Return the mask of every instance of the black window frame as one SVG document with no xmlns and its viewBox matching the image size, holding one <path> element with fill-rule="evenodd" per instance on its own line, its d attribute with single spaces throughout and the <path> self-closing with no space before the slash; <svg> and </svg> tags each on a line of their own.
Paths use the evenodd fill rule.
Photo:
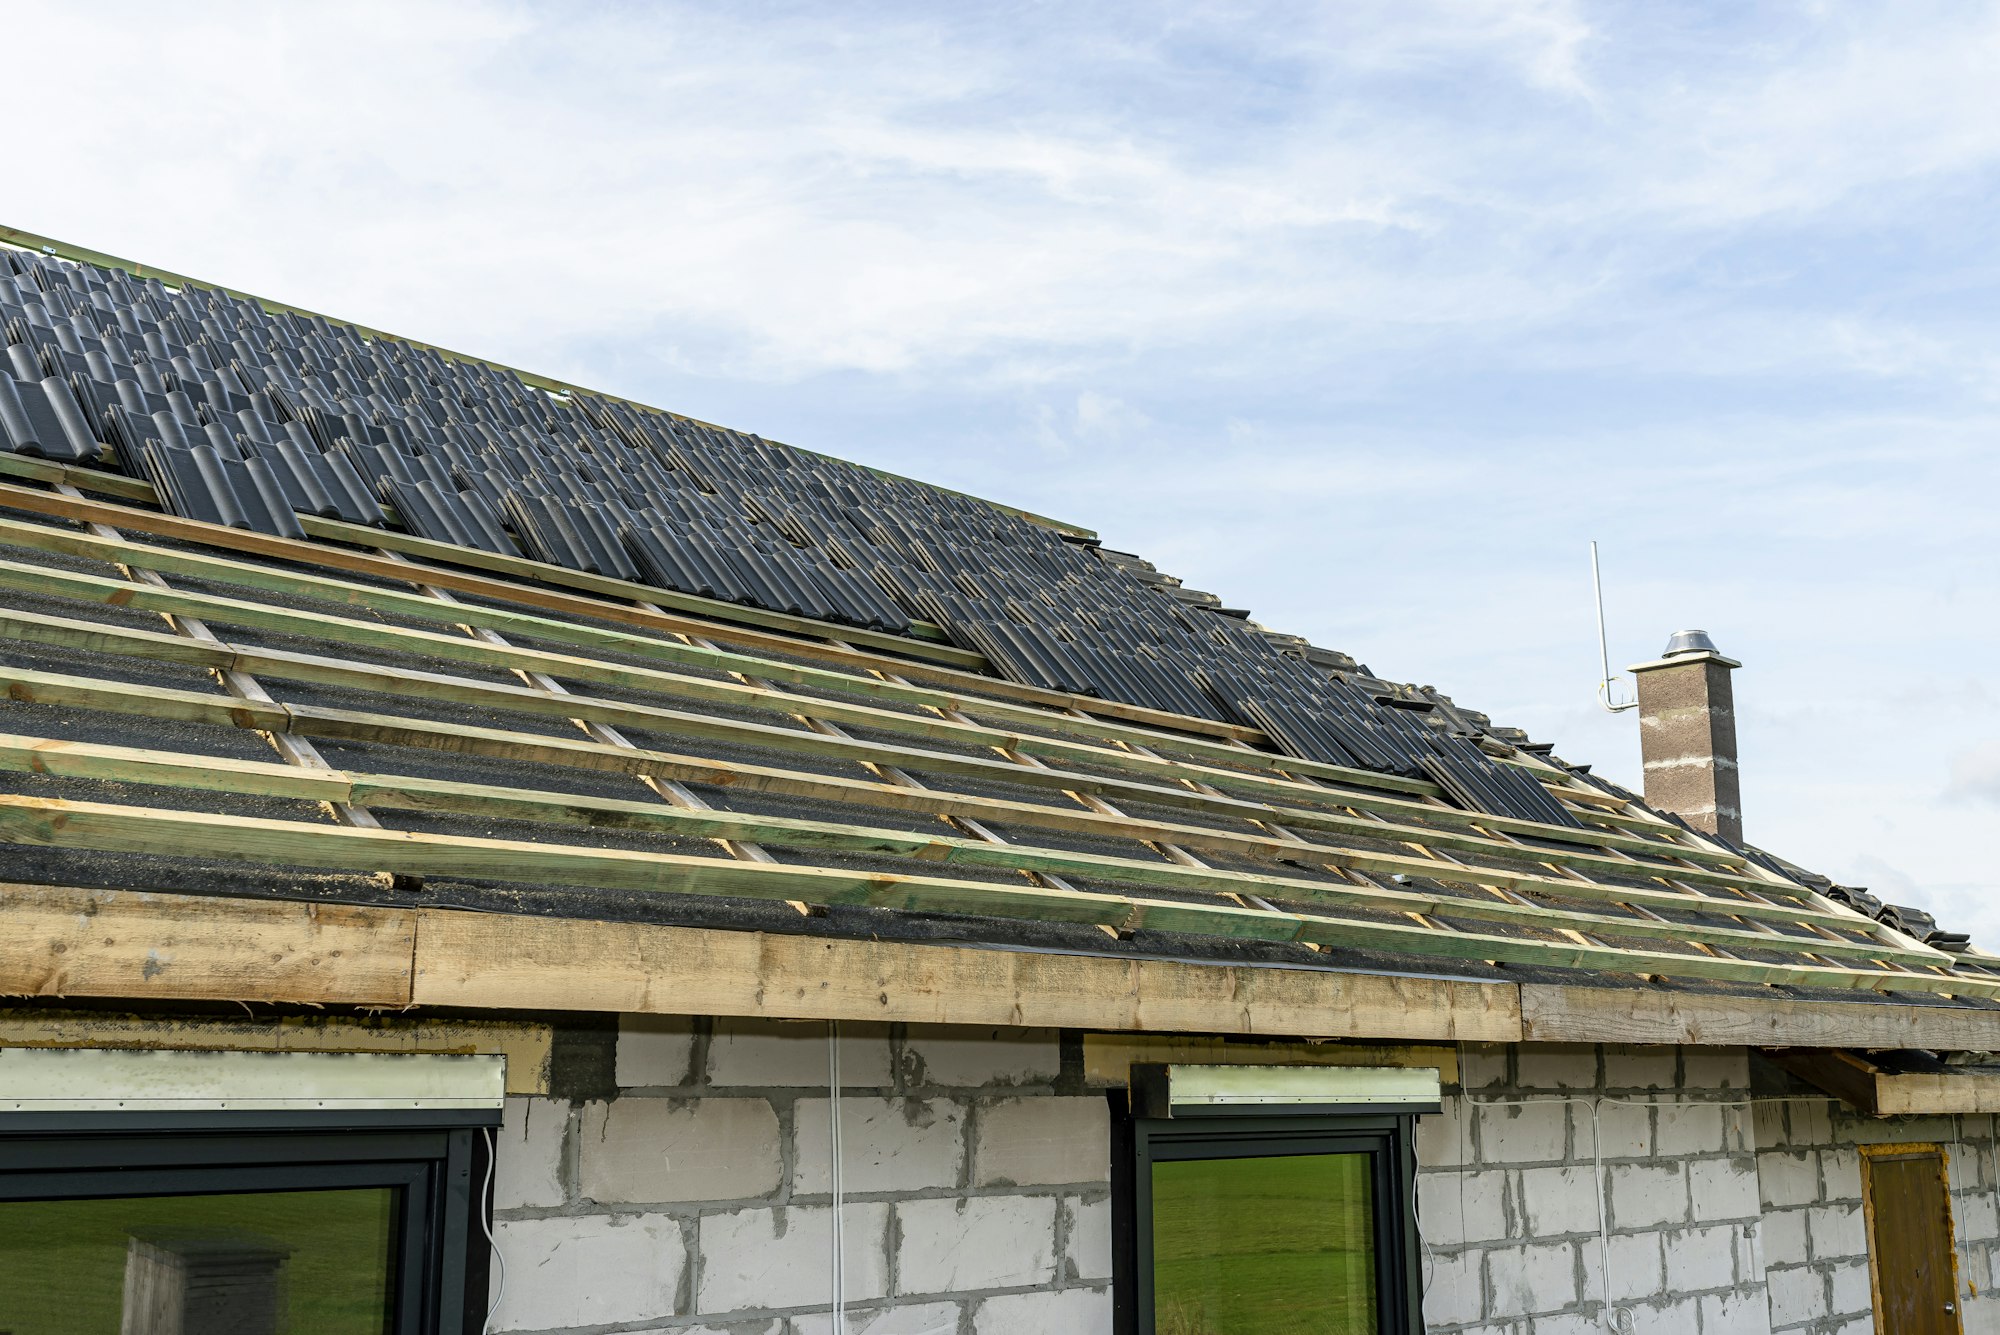
<svg viewBox="0 0 2000 1335">
<path fill-rule="evenodd" d="M 1414 1195 L 1417 1169 L 1414 1142 L 1414 1117 L 1438 1110 L 1436 1105 L 1385 1110 L 1378 1105 L 1303 1106 L 1279 1114 L 1260 1106 L 1177 1107 L 1172 1117 L 1136 1116 L 1114 1095 L 1115 1149 L 1113 1171 L 1114 1330 L 1119 1335 L 1153 1335 L 1152 1167 L 1156 1162 L 1211 1158 L 1256 1158 L 1290 1154 L 1361 1153 L 1369 1154 L 1377 1245 L 1377 1290 L 1379 1335 L 1422 1335 L 1422 1276 Z"/>
<path fill-rule="evenodd" d="M 0 1203 L 11 1202 L 384 1188 L 396 1189 L 397 1212 L 393 1232 L 392 1313 L 384 1335 L 478 1335 L 487 1315 L 489 1201 L 485 1192 L 500 1115 L 498 1109 L 182 1113 L 143 1111 L 0 1115 Z"/>
</svg>

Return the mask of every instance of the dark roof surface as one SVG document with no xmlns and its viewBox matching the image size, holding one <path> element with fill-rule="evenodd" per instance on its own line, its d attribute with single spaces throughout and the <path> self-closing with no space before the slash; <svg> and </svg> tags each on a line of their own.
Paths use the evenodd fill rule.
<svg viewBox="0 0 2000 1335">
<path fill-rule="evenodd" d="M 1013 935 L 1111 931 L 1173 953 L 1227 948 L 1380 968 L 1576 968 L 1815 988 L 2000 995 L 1985 958 L 1920 945 L 1930 926 L 1900 917 L 1888 929 L 1797 868 L 1692 832 L 1431 691 L 1378 681 L 1348 657 L 1269 631 L 1122 552 L 968 497 L 599 395 L 554 392 L 493 367 L 228 294 L 0 249 L 0 658 L 10 699 L 0 751 L 0 841 L 16 845 L 14 877 L 160 886 L 202 882 L 219 860 L 278 893 L 342 894 L 375 872 L 522 903 L 643 901 L 669 916 L 766 921 L 758 898 L 924 922 L 1010 921 Z"/>
</svg>

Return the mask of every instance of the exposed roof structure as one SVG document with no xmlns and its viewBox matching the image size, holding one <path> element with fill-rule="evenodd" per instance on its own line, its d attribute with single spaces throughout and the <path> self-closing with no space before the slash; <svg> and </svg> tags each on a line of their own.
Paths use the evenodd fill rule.
<svg viewBox="0 0 2000 1335">
<path fill-rule="evenodd" d="M 665 920 L 936 934 L 1188 953 L 1229 949 L 1300 967 L 1577 970 L 1807 989 L 2000 998 L 2000 957 L 1924 944 L 1925 924 L 1875 919 L 1792 865 L 1693 831 L 1430 690 L 1379 681 L 1349 658 L 1270 631 L 1080 531 L 971 498 L 187 281 L 142 277 L 115 263 L 0 249 L 0 683 L 0 832 L 11 880 L 344 899 L 442 895 L 504 912 L 650 912 Z"/>
</svg>

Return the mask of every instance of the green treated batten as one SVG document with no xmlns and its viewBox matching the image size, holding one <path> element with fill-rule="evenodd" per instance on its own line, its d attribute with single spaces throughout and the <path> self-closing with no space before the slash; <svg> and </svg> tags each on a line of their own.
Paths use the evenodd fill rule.
<svg viewBox="0 0 2000 1335">
<path fill-rule="evenodd" d="M 453 361 L 484 366 L 512 376 L 532 387 L 563 396 L 582 394 L 717 430 L 734 430 L 620 396 L 588 388 L 310 310 L 16 228 L 0 225 L 0 244 L 150 278 L 175 287 L 193 287 L 256 303 L 266 311 L 318 318 L 351 329 L 366 339 L 385 339 L 434 352 Z M 1078 538 L 1094 540 L 1099 536 L 1094 530 L 986 499 L 797 446 L 786 447 L 862 469 L 883 478 L 916 483 L 947 494 L 962 496 L 1037 525 Z"/>
</svg>

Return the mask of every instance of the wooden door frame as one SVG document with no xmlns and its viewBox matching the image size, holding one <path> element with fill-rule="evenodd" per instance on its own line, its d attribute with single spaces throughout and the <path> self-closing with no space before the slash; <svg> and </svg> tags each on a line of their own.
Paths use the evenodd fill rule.
<svg viewBox="0 0 2000 1335">
<path fill-rule="evenodd" d="M 1915 1157 L 1937 1155 L 1938 1175 L 1944 1198 L 1954 1324 L 1962 1334 L 1964 1329 L 1962 1279 L 1960 1274 L 1955 1214 L 1950 1183 L 1949 1150 L 1940 1142 L 1890 1143 L 1859 1145 L 1864 1221 L 1867 1236 L 1873 1315 L 1878 1324 L 1882 1321 L 1883 1305 L 1876 1238 L 1872 1175 L 1872 1161 L 1879 1158 Z"/>
</svg>

